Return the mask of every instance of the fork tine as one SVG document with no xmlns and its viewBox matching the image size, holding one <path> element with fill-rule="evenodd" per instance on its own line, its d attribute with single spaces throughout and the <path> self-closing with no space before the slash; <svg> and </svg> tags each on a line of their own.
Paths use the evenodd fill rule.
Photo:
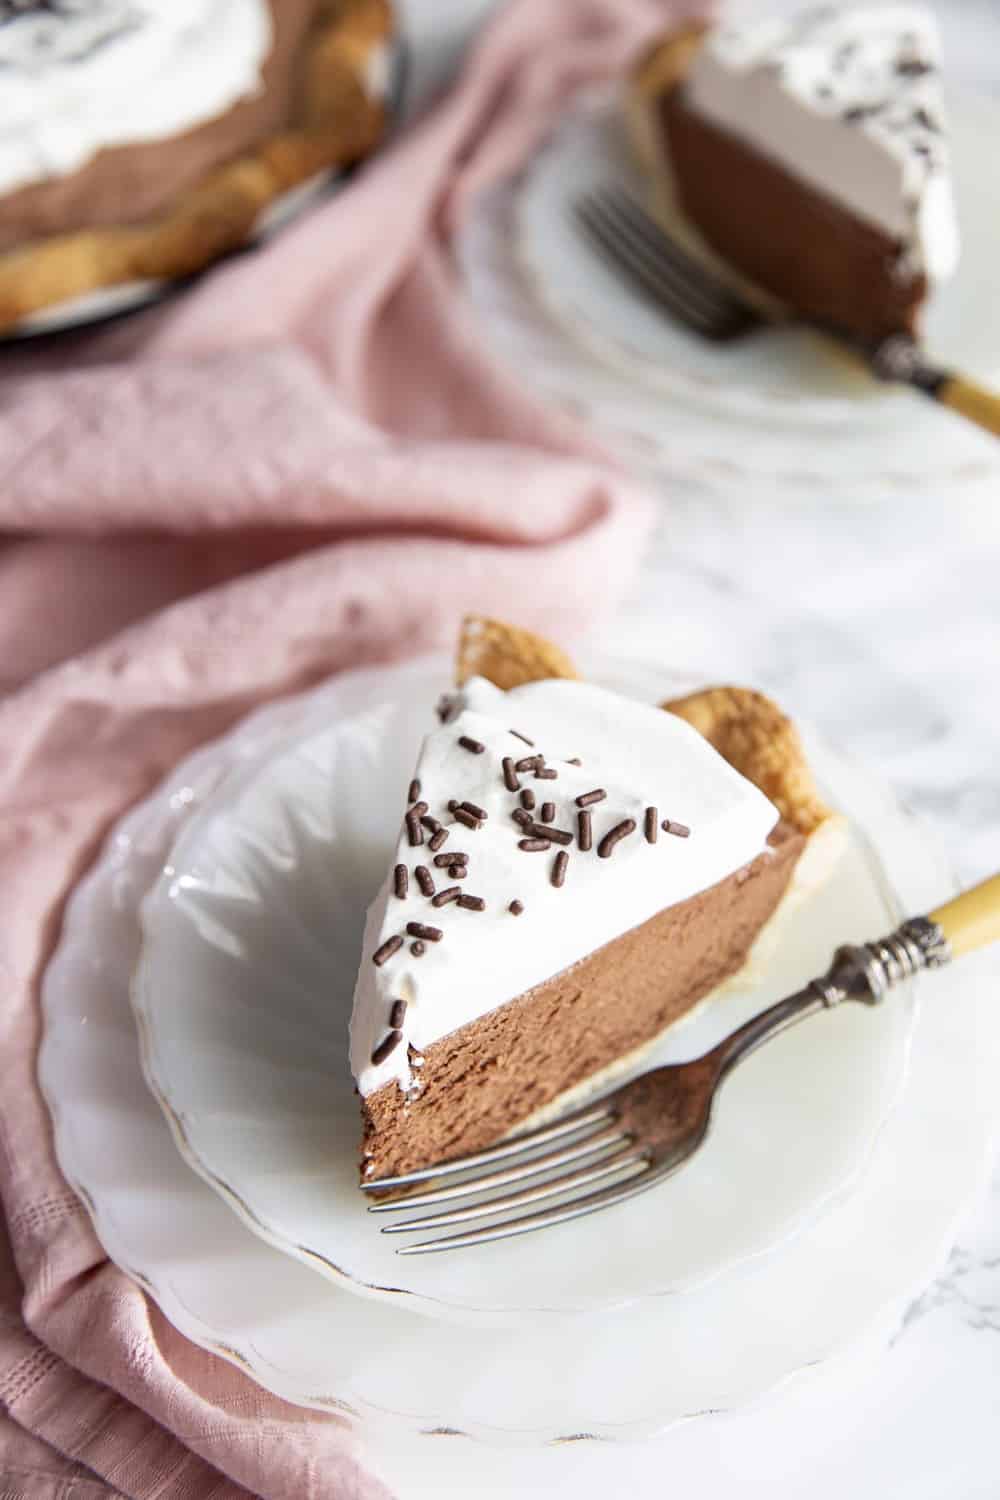
<svg viewBox="0 0 1000 1500">
<path fill-rule="evenodd" d="M 555 1177 L 513 1193 L 500 1195 L 485 1202 L 473 1204 L 382 1227 L 382 1234 L 393 1234 L 442 1227 L 496 1215 L 501 1212 L 544 1201 L 575 1188 L 582 1188 L 647 1160 L 645 1151 L 632 1149 L 633 1143 L 628 1136 L 622 1149 L 594 1164 Z"/>
<path fill-rule="evenodd" d="M 525 1164 L 480 1176 L 465 1179 L 456 1184 L 413 1195 L 406 1195 L 369 1204 L 369 1213 L 384 1213 L 425 1207 L 486 1191 L 494 1187 L 503 1187 L 542 1173 L 547 1173 L 604 1150 L 630 1142 L 629 1136 L 613 1124 L 606 1129 L 590 1134 L 568 1146 L 533 1157 Z"/>
<path fill-rule="evenodd" d="M 629 193 L 616 185 L 602 190 L 599 195 L 610 212 L 656 255 L 668 261 L 693 294 L 707 301 L 720 312 L 756 320 L 756 313 L 730 286 L 677 244 L 650 213 Z"/>
<path fill-rule="evenodd" d="M 628 245 L 634 255 L 648 261 L 650 267 L 675 282 L 680 292 L 692 301 L 704 315 L 715 321 L 729 318 L 732 312 L 734 299 L 728 290 L 704 276 L 698 267 L 679 254 L 663 234 L 658 225 L 625 195 L 606 190 L 594 196 L 611 227 Z"/>
<path fill-rule="evenodd" d="M 369 1180 L 360 1184 L 366 1192 L 405 1186 L 438 1177 L 447 1176 L 514 1157 L 578 1131 L 602 1124 L 614 1118 L 614 1109 L 607 1099 L 593 1105 L 584 1107 L 552 1124 L 517 1136 L 482 1151 L 400 1175 Z"/>
<path fill-rule="evenodd" d="M 614 1184 L 566 1203 L 509 1220 L 493 1226 L 485 1226 L 458 1234 L 401 1247 L 395 1252 L 400 1255 L 428 1254 L 516 1236 L 587 1215 L 640 1194 L 661 1180 L 665 1174 L 659 1169 L 651 1170 L 648 1163 L 621 1184 Z"/>
<path fill-rule="evenodd" d="M 574 206 L 575 215 L 600 255 L 620 274 L 625 274 L 679 319 L 701 335 L 715 341 L 726 341 L 760 324 L 759 313 L 721 280 L 675 244 L 659 224 L 630 194 L 619 188 L 603 188 L 581 196 Z"/>
<path fill-rule="evenodd" d="M 637 283 L 655 301 L 666 308 L 671 314 L 704 336 L 714 338 L 716 324 L 676 283 L 666 268 L 652 265 L 647 259 L 636 254 L 632 248 L 612 227 L 601 211 L 586 200 L 574 206 L 575 214 L 595 250 L 616 275 L 625 277 L 633 285 Z"/>
</svg>

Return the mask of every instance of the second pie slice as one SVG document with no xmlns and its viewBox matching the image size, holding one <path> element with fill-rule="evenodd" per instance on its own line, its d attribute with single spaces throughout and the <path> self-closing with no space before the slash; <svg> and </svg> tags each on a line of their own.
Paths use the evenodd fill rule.
<svg viewBox="0 0 1000 1500">
<path fill-rule="evenodd" d="M 368 917 L 351 1027 L 351 1064 L 364 1105 L 364 1174 L 388 1176 L 479 1149 L 615 1077 L 677 1020 L 743 967 L 780 907 L 828 861 L 836 820 L 817 798 L 789 722 L 764 698 L 726 688 L 695 695 L 668 712 L 575 679 L 544 676 L 505 691 L 484 677 L 474 676 L 444 705 L 445 721 L 427 736 L 417 762 L 390 871 Z M 480 652 L 476 665 L 509 682 L 511 667 Z M 545 673 L 545 652 L 533 657 L 533 671 Z M 767 784 L 770 797 L 733 760 Z"/>
</svg>

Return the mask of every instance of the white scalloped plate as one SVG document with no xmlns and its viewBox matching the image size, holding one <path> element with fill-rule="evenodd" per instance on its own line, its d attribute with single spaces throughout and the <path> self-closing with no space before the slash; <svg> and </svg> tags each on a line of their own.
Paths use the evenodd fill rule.
<svg viewBox="0 0 1000 1500">
<path fill-rule="evenodd" d="M 331 711 L 300 739 L 230 781 L 187 826 L 143 908 L 144 946 L 133 990 L 147 1079 L 168 1116 L 181 1151 L 254 1230 L 278 1248 L 369 1295 L 409 1298 L 440 1316 L 496 1319 L 545 1312 L 589 1311 L 688 1288 L 764 1251 L 797 1230 L 848 1186 L 867 1157 L 900 1087 L 911 1026 L 913 991 L 878 1011 L 846 1006 L 782 1037 L 740 1070 L 723 1092 L 709 1142 L 684 1171 L 654 1191 L 599 1217 L 446 1256 L 401 1258 L 358 1187 L 359 1109 L 347 1056 L 348 1025 L 365 912 L 391 862 L 403 795 L 422 737 L 433 725 L 434 680 L 416 678 L 399 697 L 350 715 Z M 743 1020 L 822 970 L 836 942 L 887 931 L 900 915 L 877 859 L 862 841 L 852 840 L 823 888 L 784 921 L 781 950 L 752 984 L 711 999 L 645 1057 L 642 1066 L 701 1054 Z M 836 765 L 816 746 L 810 758 L 835 800 Z M 621 669 L 604 664 L 596 679 L 621 690 Z"/>
<path fill-rule="evenodd" d="M 187 1337 L 247 1371 L 264 1387 L 295 1403 L 417 1432 L 461 1432 L 488 1442 L 530 1444 L 587 1437 L 612 1441 L 645 1437 L 677 1421 L 741 1404 L 877 1329 L 883 1335 L 941 1264 L 974 1194 L 982 1188 L 992 1149 L 1000 1043 L 996 958 L 986 956 L 937 977 L 915 1032 L 906 1087 L 856 1191 L 784 1248 L 696 1291 L 586 1318 L 491 1330 L 486 1345 L 481 1331 L 423 1318 L 342 1290 L 256 1238 L 179 1157 L 160 1109 L 143 1085 L 127 988 L 139 949 L 138 908 L 187 818 L 211 796 L 227 773 L 263 757 L 337 705 L 345 713 L 429 669 L 422 664 L 390 674 L 357 673 L 256 713 L 220 741 L 199 751 L 115 828 L 99 861 L 68 903 L 61 942 L 44 978 L 40 1078 L 53 1118 L 61 1169 L 88 1205 L 103 1244 Z M 839 783 L 910 910 L 927 909 L 951 884 L 941 862 L 880 785 L 844 762 Z M 659 674 L 650 666 L 644 674 L 649 693 Z"/>
<path fill-rule="evenodd" d="M 639 196 L 646 192 L 626 143 L 617 104 L 600 94 L 571 110 L 519 181 L 486 203 L 463 246 L 463 268 L 499 353 L 598 428 L 620 439 L 640 460 L 732 479 L 740 474 L 779 477 L 805 492 L 861 495 L 952 481 L 980 481 L 1000 476 L 1000 449 L 995 440 L 911 391 L 880 385 L 863 374 L 828 342 L 797 328 L 767 330 L 724 346 L 707 345 L 651 305 L 600 261 L 582 238 L 571 214 L 576 196 L 612 179 L 629 183 Z M 961 90 L 950 102 L 956 192 L 964 249 L 958 275 L 937 293 L 927 313 L 927 343 L 933 355 L 989 382 L 1000 383 L 1000 322 L 982 314 L 996 300 L 1000 175 L 992 170 L 988 147 L 1000 128 L 1000 102 Z"/>
</svg>

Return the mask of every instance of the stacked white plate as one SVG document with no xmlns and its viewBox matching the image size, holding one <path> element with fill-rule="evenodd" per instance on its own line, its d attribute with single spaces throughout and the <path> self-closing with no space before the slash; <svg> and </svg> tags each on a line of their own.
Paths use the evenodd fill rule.
<svg viewBox="0 0 1000 1500">
<path fill-rule="evenodd" d="M 433 1257 L 399 1258 L 357 1190 L 358 1113 L 347 1063 L 347 1022 L 364 910 L 383 875 L 416 745 L 448 672 L 443 661 L 351 674 L 258 713 L 192 758 L 121 823 L 73 899 L 44 985 L 45 1031 L 40 1067 L 63 1171 L 87 1203 L 104 1246 L 181 1331 L 294 1403 L 348 1413 L 368 1427 L 466 1433 L 487 1441 L 533 1443 L 573 1437 L 632 1438 L 743 1401 L 878 1329 L 887 1332 L 938 1267 L 988 1165 L 995 1113 L 991 1084 L 1000 1055 L 1000 1015 L 988 992 L 997 960 L 969 960 L 875 1009 L 844 1006 L 785 1035 L 749 1061 L 725 1088 L 712 1141 L 689 1168 L 655 1192 L 606 1213 L 517 1241 Z M 949 890 L 948 876 L 918 830 L 883 788 L 811 735 L 807 747 L 828 798 L 850 815 L 856 833 L 830 886 L 797 913 L 780 958 L 751 990 L 723 992 L 665 1040 L 662 1056 L 688 1057 L 824 966 L 837 942 L 880 935 L 903 913 L 925 910 Z M 651 702 L 692 686 L 649 664 L 586 661 L 587 676 Z"/>
</svg>

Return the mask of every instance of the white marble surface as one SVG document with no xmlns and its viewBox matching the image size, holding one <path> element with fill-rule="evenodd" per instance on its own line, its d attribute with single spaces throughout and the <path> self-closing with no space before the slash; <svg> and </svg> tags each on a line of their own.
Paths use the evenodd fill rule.
<svg viewBox="0 0 1000 1500">
<path fill-rule="evenodd" d="M 634 595 L 619 618 L 611 646 L 655 654 L 688 669 L 758 684 L 886 776 L 946 848 L 960 877 L 970 881 L 1000 867 L 1000 484 L 893 496 L 875 501 L 797 493 L 794 484 L 765 485 L 670 470 L 659 461 L 648 477 L 663 500 L 660 524 Z M 376 1463 L 405 1500 L 448 1494 L 491 1497 L 550 1495 L 658 1497 L 669 1489 L 709 1500 L 800 1500 L 879 1500 L 894 1494 L 917 1500 L 992 1500 L 1000 1491 L 995 1433 L 1000 1400 L 1000 1173 L 936 1283 L 912 1306 L 888 1348 L 861 1350 L 740 1412 L 679 1427 L 656 1442 L 628 1447 L 584 1444 L 532 1454 L 483 1451 L 459 1439 L 378 1452 Z M 940 0 L 938 11 L 953 76 L 1000 95 L 1000 9 L 995 0 Z M 452 66 L 463 40 L 491 6 L 483 0 L 408 0 L 403 7 L 417 46 L 416 82 L 425 90 Z M 505 301 L 486 274 L 471 276 L 484 331 L 502 349 Z M 565 346 L 559 378 L 591 391 L 587 356 Z M 756 0 L 734 0 L 733 11 L 751 12 Z"/>
</svg>

